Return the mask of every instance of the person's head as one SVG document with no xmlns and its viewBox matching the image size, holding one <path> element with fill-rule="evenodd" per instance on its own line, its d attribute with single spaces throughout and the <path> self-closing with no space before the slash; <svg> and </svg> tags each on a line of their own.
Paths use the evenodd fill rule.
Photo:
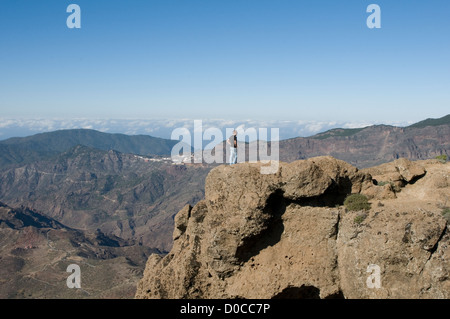
<svg viewBox="0 0 450 319">
<path fill-rule="evenodd" d="M 233 135 L 237 135 L 237 131 L 235 129 L 233 132 Z"/>
</svg>

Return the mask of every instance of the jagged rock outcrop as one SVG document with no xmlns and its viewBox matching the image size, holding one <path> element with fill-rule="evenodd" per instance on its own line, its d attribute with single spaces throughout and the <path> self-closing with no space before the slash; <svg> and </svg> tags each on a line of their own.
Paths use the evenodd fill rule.
<svg viewBox="0 0 450 319">
<path fill-rule="evenodd" d="M 402 188 L 409 184 L 414 184 L 414 182 L 422 177 L 427 173 L 424 167 L 418 163 L 410 161 L 404 158 L 402 158 L 392 162 L 383 164 L 376 167 L 363 169 L 361 171 L 372 176 L 374 184 L 378 185 L 383 187 L 370 187 L 363 190 L 364 195 L 365 195 L 372 199 L 384 199 L 397 198 L 396 193 L 400 192 Z"/>
<path fill-rule="evenodd" d="M 351 165 L 331 157 L 318 157 L 307 160 L 280 164 L 277 174 L 261 175 L 259 163 L 246 163 L 230 166 L 225 165 L 212 169 L 205 182 L 205 199 L 193 206 L 185 206 L 175 218 L 174 242 L 172 250 L 165 256 L 154 254 L 149 258 L 144 275 L 137 288 L 136 298 L 450 298 L 450 237 L 447 224 L 435 203 L 411 200 L 411 190 L 402 191 L 399 198 L 384 200 L 367 212 L 363 221 L 357 220 L 358 212 L 348 212 L 341 204 L 349 193 L 379 193 L 373 188 L 384 188 L 375 184 L 371 175 L 365 171 L 360 171 Z M 402 186 L 418 187 L 418 179 L 449 172 L 449 165 L 440 165 L 436 174 L 420 173 L 414 163 L 401 160 L 402 165 L 412 174 L 401 171 L 402 176 L 417 183 Z M 368 281 L 374 268 L 379 270 L 380 286 L 374 287 Z M 448 188 L 440 187 L 441 196 L 448 195 Z"/>
</svg>

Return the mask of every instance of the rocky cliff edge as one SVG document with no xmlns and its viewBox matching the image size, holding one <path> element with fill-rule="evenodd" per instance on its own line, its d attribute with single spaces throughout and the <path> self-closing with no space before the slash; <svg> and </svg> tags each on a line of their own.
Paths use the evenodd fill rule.
<svg viewBox="0 0 450 319">
<path fill-rule="evenodd" d="M 206 178 L 205 198 L 193 207 L 187 205 L 175 216 L 174 242 L 172 250 L 165 256 L 154 254 L 148 260 L 143 277 L 138 286 L 135 298 L 386 298 L 450 298 L 450 238 L 448 222 L 442 213 L 445 206 L 449 204 L 450 165 L 432 161 L 412 162 L 402 159 L 381 166 L 360 171 L 348 163 L 329 157 L 317 157 L 312 159 L 280 164 L 277 174 L 261 175 L 259 163 L 244 163 L 231 166 L 223 165 L 212 170 Z M 365 212 L 350 212 L 342 204 L 347 195 L 352 193 L 363 193 L 370 199 L 372 208 Z"/>
</svg>

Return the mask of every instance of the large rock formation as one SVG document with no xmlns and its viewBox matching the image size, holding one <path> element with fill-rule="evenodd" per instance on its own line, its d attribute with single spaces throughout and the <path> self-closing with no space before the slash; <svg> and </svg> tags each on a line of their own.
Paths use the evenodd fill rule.
<svg viewBox="0 0 450 319">
<path fill-rule="evenodd" d="M 442 216 L 439 204 L 446 205 L 442 200 L 448 199 L 449 166 L 435 162 L 426 163 L 427 171 L 419 164 L 403 160 L 392 167 L 404 167 L 400 173 L 405 181 L 397 191 L 389 184 L 378 186 L 368 171 L 360 171 L 349 164 L 331 157 L 319 157 L 287 164 L 281 163 L 277 174 L 261 175 L 259 163 L 248 163 L 214 168 L 207 177 L 205 187 L 205 199 L 193 206 L 185 206 L 175 218 L 174 242 L 172 250 L 165 256 L 153 254 L 148 260 L 143 278 L 138 286 L 136 298 L 450 298 L 450 237 L 446 219 Z M 363 214 L 359 212 L 349 212 L 341 204 L 349 193 L 366 193 L 373 201 L 371 210 Z M 421 181 L 433 186 L 438 175 L 441 187 L 435 189 L 431 201 L 417 196 Z M 378 175 L 388 174 L 392 166 L 379 167 Z"/>
</svg>

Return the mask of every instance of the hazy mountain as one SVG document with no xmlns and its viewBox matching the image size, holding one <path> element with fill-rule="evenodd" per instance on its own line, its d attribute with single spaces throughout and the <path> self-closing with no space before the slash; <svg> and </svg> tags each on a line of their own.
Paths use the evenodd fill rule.
<svg viewBox="0 0 450 319">
<path fill-rule="evenodd" d="M 414 160 L 428 159 L 443 154 L 450 155 L 450 114 L 440 119 L 429 119 L 404 128 L 384 125 L 379 125 L 356 129 L 335 129 L 306 138 L 297 138 L 286 140 L 280 142 L 280 160 L 289 162 L 300 159 L 304 159 L 316 156 L 329 155 L 347 162 L 361 168 L 368 167 L 391 161 L 402 157 Z"/>
<path fill-rule="evenodd" d="M 449 125 L 450 123 L 450 114 L 440 118 L 436 119 L 432 119 L 430 118 L 408 126 L 408 128 L 421 128 L 429 126 Z"/>
<path fill-rule="evenodd" d="M 77 146 L 58 156 L 19 167 L 8 168 L 0 171 L 0 199 L 12 207 L 24 205 L 55 219 L 64 224 L 74 228 L 92 230 L 99 228 L 104 232 L 114 234 L 122 238 L 139 240 L 145 245 L 163 250 L 171 249 L 171 230 L 173 223 L 172 216 L 187 203 L 194 203 L 203 197 L 203 187 L 205 177 L 210 168 L 202 165 L 175 165 L 160 158 L 151 159 L 115 151 L 104 151 L 83 146 Z"/>
<path fill-rule="evenodd" d="M 387 125 L 375 125 L 362 128 L 347 129 L 339 128 L 330 130 L 308 137 L 298 137 L 279 141 L 279 157 L 281 161 L 290 162 L 301 159 L 305 159 L 318 156 L 329 155 L 347 162 L 360 168 L 368 167 L 385 163 L 403 157 L 413 160 L 428 159 L 444 154 L 450 155 L 450 115 L 437 119 L 428 119 L 406 127 L 399 127 Z M 249 149 L 253 150 L 259 148 L 254 145 L 260 142 L 253 142 L 245 144 L 245 159 L 249 160 Z M 222 149 L 224 163 L 229 161 L 226 154 L 226 143 L 222 142 L 215 147 L 215 151 Z M 269 141 L 268 146 L 268 154 L 271 155 L 271 146 Z"/>
<path fill-rule="evenodd" d="M 279 141 L 279 157 L 281 161 L 289 162 L 319 156 L 329 155 L 347 162 L 359 168 L 370 167 L 391 161 L 402 157 L 414 160 L 429 159 L 444 154 L 450 155 L 450 115 L 437 119 L 428 119 L 407 127 L 400 127 L 385 125 L 376 125 L 363 128 L 347 129 L 334 129 L 308 137 L 300 137 Z M 222 160 L 229 161 L 225 154 L 225 141 L 216 147 L 216 151 L 221 148 L 224 155 Z M 249 158 L 249 146 L 256 150 L 255 142 L 245 145 L 247 161 Z M 268 142 L 269 155 L 271 153 L 271 146 Z"/>
<path fill-rule="evenodd" d="M 172 148 L 178 141 L 164 139 L 143 135 L 137 135 L 131 136 L 123 134 L 114 134 L 104 133 L 94 130 L 78 129 L 72 130 L 63 130 L 46 133 L 41 133 L 27 137 L 15 138 L 11 138 L 0 142 L 0 166 L 29 163 L 39 160 L 48 158 L 57 154 L 64 152 L 77 145 L 81 145 L 102 150 L 115 150 L 124 153 L 128 153 L 144 155 L 170 155 Z"/>
</svg>

